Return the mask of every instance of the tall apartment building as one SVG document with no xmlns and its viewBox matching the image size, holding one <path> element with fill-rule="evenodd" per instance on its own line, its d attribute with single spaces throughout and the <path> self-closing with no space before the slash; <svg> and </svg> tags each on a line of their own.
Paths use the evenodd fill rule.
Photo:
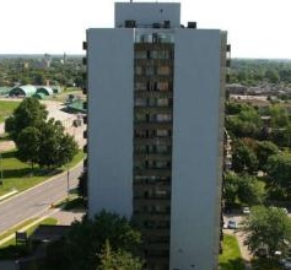
<svg viewBox="0 0 294 270">
<path fill-rule="evenodd" d="M 144 248 L 148 270 L 209 270 L 216 269 L 220 235 L 220 204 L 221 194 L 224 88 L 227 64 L 226 55 L 230 48 L 226 41 L 226 33 L 215 29 L 197 29 L 195 22 L 189 22 L 186 27 L 180 24 L 180 3 L 134 3 L 115 3 L 115 28 L 88 29 L 85 47 L 87 54 L 85 61 L 87 65 L 87 75 L 88 143 L 87 147 L 88 157 L 87 165 L 88 175 L 89 213 L 90 217 L 104 209 L 132 218 L 140 227 L 144 238 Z"/>
</svg>

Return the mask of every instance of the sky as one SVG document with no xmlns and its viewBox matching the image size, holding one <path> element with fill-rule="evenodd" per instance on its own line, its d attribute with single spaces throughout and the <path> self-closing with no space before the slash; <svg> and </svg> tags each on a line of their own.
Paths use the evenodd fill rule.
<svg viewBox="0 0 294 270">
<path fill-rule="evenodd" d="M 103 28 L 114 27 L 114 0 L 7 0 L 0 0 L 0 54 L 42 54 L 46 53 L 53 54 L 84 54 L 82 43 L 85 39 L 85 31 L 89 28 Z M 181 20 L 184 25 L 189 21 L 197 21 L 197 28 L 209 28 L 220 29 L 228 31 L 228 39 L 232 47 L 230 56 L 241 58 L 275 58 L 282 59 L 291 58 L 293 44 L 292 40 L 293 32 L 291 17 L 293 14 L 291 0 L 281 0 L 277 1 L 269 0 L 200 0 L 165 1 L 158 2 L 181 2 Z M 146 2 L 142 0 L 133 2 Z M 148 2 L 156 2 L 149 0 Z"/>
</svg>

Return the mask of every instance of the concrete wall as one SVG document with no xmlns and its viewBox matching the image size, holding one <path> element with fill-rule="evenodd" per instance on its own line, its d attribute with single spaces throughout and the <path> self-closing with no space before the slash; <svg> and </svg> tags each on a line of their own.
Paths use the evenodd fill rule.
<svg viewBox="0 0 294 270">
<path fill-rule="evenodd" d="M 123 27 L 125 20 L 135 20 L 139 26 L 144 24 L 161 23 L 166 20 L 169 20 L 172 28 L 180 26 L 180 3 L 154 3 L 156 2 L 148 3 L 137 2 L 131 3 L 126 3 L 120 2 L 122 3 L 115 3 L 115 27 Z"/>
<path fill-rule="evenodd" d="M 216 228 L 220 225 L 215 221 L 218 214 L 220 201 L 218 196 L 220 187 L 219 170 L 219 150 L 221 121 L 220 119 L 220 30 L 177 29 L 175 33 L 174 106 L 173 119 L 173 140 L 172 185 L 171 230 L 170 257 L 170 270 L 211 270 L 216 268 L 216 245 L 219 245 L 219 239 Z"/>
<path fill-rule="evenodd" d="M 96 213 L 104 209 L 129 217 L 132 215 L 132 202 L 133 194 L 132 190 L 133 166 L 133 95 L 134 58 L 133 29 L 91 29 L 87 31 L 88 55 L 88 144 L 89 213 L 91 217 Z"/>
</svg>

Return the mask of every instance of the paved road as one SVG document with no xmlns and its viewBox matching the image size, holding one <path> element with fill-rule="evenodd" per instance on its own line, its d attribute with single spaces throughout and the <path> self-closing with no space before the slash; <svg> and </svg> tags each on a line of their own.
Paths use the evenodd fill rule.
<svg viewBox="0 0 294 270">
<path fill-rule="evenodd" d="M 67 193 L 67 177 L 66 173 L 60 176 L 56 176 L 54 180 L 50 180 L 39 185 L 31 190 L 25 191 L 14 197 L 5 201 L 0 203 L 0 234 L 6 230 L 28 218 L 42 213 L 47 211 L 51 204 L 66 197 Z M 72 170 L 69 175 L 70 181 L 70 188 L 75 188 L 78 182 L 77 177 L 81 175 L 82 167 L 82 163 L 80 165 Z"/>
</svg>

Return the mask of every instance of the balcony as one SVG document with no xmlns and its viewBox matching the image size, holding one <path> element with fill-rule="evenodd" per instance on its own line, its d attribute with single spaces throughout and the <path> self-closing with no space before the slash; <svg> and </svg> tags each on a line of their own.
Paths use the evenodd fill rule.
<svg viewBox="0 0 294 270">
<path fill-rule="evenodd" d="M 226 50 L 227 52 L 231 52 L 231 45 L 229 44 L 226 45 Z"/>
<path fill-rule="evenodd" d="M 231 65 L 231 61 L 232 60 L 228 59 L 226 61 L 226 67 L 230 67 Z"/>
<path fill-rule="evenodd" d="M 83 138 L 85 138 L 85 140 L 88 136 L 88 131 L 86 129 L 83 133 Z"/>
<path fill-rule="evenodd" d="M 144 91 L 139 90 L 135 91 L 135 98 L 173 98 L 173 90 L 171 89 L 168 90 L 162 91 L 157 90 L 147 91 L 148 90 Z"/>
<path fill-rule="evenodd" d="M 82 44 L 82 46 L 83 50 L 87 50 L 87 42 L 84 41 Z"/>
<path fill-rule="evenodd" d="M 171 151 L 167 153 L 142 153 L 135 152 L 134 158 L 135 160 L 140 162 L 149 161 L 156 161 L 171 162 Z"/>
<path fill-rule="evenodd" d="M 136 130 L 152 130 L 163 129 L 172 130 L 172 121 L 168 122 L 137 122 L 136 120 L 135 126 L 134 126 Z"/>
<path fill-rule="evenodd" d="M 135 74 L 135 81 L 138 82 L 146 82 L 144 83 L 151 82 L 171 82 L 169 83 L 173 82 L 173 74 L 163 75 L 154 74 L 152 75 L 144 75 L 146 74 L 139 75 Z"/>
<path fill-rule="evenodd" d="M 158 169 L 144 168 L 145 169 L 139 168 L 134 168 L 134 174 L 140 176 L 154 176 L 154 175 L 158 176 L 171 177 L 171 169 L 169 168 L 162 169 Z"/>
<path fill-rule="evenodd" d="M 170 104 L 162 106 L 154 106 L 150 107 L 147 105 L 143 106 L 139 105 L 135 105 L 134 111 L 135 113 L 150 114 L 171 114 L 172 112 L 172 105 Z"/>
<path fill-rule="evenodd" d="M 135 66 L 138 66 L 147 67 L 151 66 L 156 68 L 162 66 L 168 66 L 172 69 L 173 69 L 174 61 L 173 59 L 154 59 L 148 58 L 144 59 L 140 58 L 136 58 L 138 59 L 135 59 Z"/>
<path fill-rule="evenodd" d="M 158 144 L 163 145 L 170 146 L 172 142 L 172 140 L 171 136 L 163 137 L 159 137 L 155 136 L 153 137 L 149 136 L 145 138 L 139 137 L 138 138 L 135 134 L 134 143 L 135 147 L 141 145 L 151 145 Z"/>
<path fill-rule="evenodd" d="M 83 102 L 83 109 L 86 110 L 88 109 L 88 105 L 87 102 Z"/>
<path fill-rule="evenodd" d="M 88 118 L 86 114 L 85 116 L 84 114 L 83 119 L 84 124 L 87 124 L 88 122 Z"/>
</svg>

